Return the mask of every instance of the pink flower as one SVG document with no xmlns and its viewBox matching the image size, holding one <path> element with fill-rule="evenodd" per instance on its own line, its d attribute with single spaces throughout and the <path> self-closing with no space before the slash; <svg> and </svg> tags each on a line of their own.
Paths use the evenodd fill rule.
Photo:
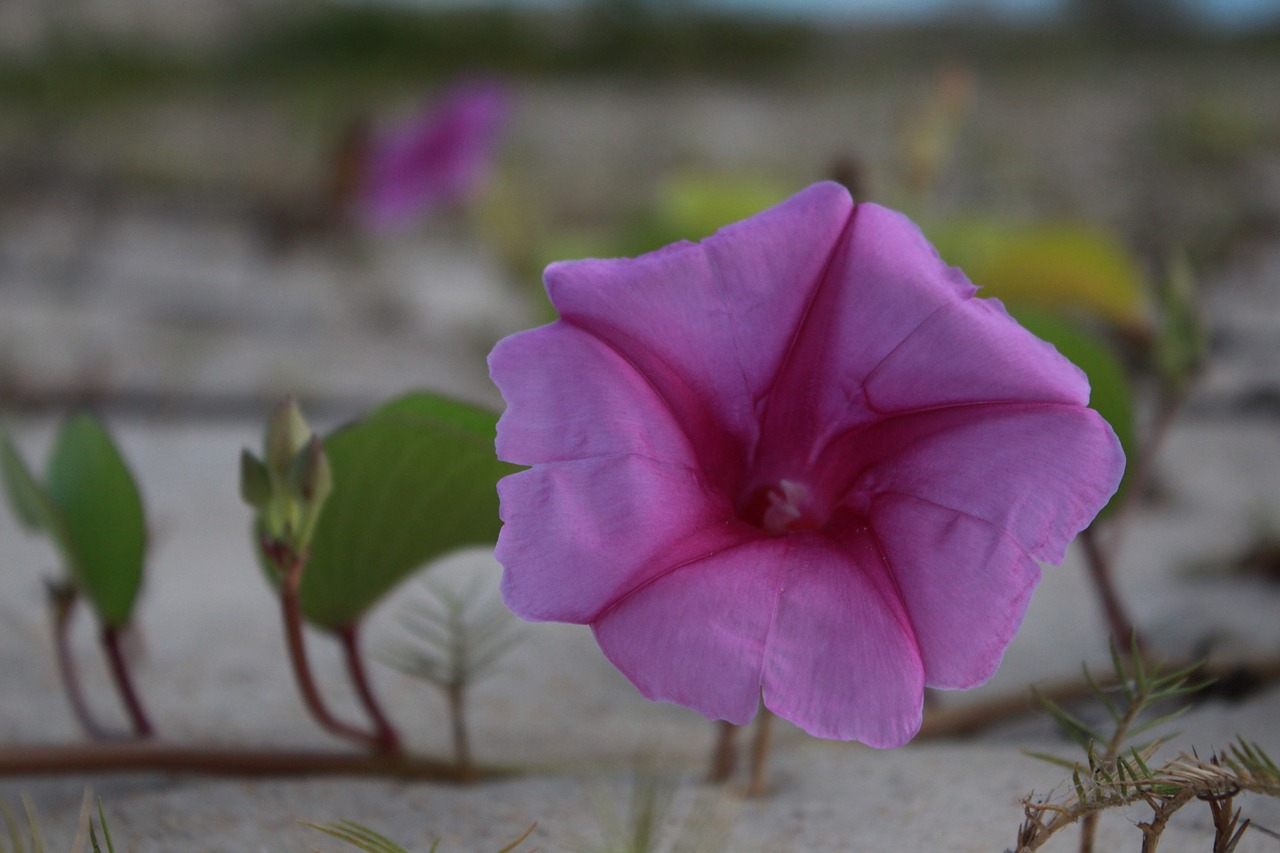
<svg viewBox="0 0 1280 853">
<path fill-rule="evenodd" d="M 406 125 L 375 136 L 371 139 L 356 207 L 364 220 L 375 228 L 400 226 L 428 211 L 466 199 L 487 175 L 500 132 L 507 120 L 511 107 L 506 89 L 494 81 L 471 80 L 454 86 L 437 104 Z"/>
<path fill-rule="evenodd" d="M 873 204 L 854 205 L 843 187 L 822 183 L 699 244 L 680 243 L 633 260 L 587 260 L 550 265 L 544 281 L 561 320 L 502 340 L 490 356 L 491 373 L 509 405 L 498 426 L 499 456 L 531 468 L 501 480 L 503 597 L 522 618 L 590 624 L 605 655 L 646 695 L 739 724 L 749 721 L 760 703 L 813 734 L 886 747 L 909 741 L 920 725 L 923 687 L 969 688 L 991 677 L 1022 618 L 1043 560 L 1055 562 L 1117 488 L 1124 462 L 1116 436 L 1087 404 L 1089 388 L 1083 373 L 1013 321 L 996 301 L 978 299 L 962 272 L 946 267 L 909 219 Z"/>
</svg>

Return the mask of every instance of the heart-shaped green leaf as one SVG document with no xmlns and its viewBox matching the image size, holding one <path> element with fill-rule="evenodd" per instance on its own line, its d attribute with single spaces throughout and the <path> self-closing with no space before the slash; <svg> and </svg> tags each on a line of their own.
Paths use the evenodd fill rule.
<svg viewBox="0 0 1280 853">
<path fill-rule="evenodd" d="M 65 420 L 54 445 L 46 478 L 46 494 L 63 525 L 68 568 L 78 589 L 89 599 L 105 626 L 118 627 L 127 622 L 141 585 L 146 543 L 146 529 L 141 497 L 134 479 L 106 429 L 92 417 L 84 413 Z"/>
<path fill-rule="evenodd" d="M 393 587 L 427 562 L 459 547 L 495 542 L 500 526 L 495 482 L 518 468 L 497 460 L 494 449 L 497 414 L 484 409 L 426 393 L 414 393 L 391 402 L 327 437 L 323 444 L 331 466 L 334 488 L 319 516 L 300 590 L 301 610 L 310 623 L 333 629 L 351 625 Z"/>
<path fill-rule="evenodd" d="M 1016 312 L 1017 320 L 1032 333 L 1054 345 L 1061 354 L 1085 372 L 1091 387 L 1090 404 L 1112 427 L 1120 441 L 1127 458 L 1132 459 L 1134 448 L 1134 416 L 1132 391 L 1125 369 L 1105 341 L 1080 326 L 1053 316 L 1027 311 Z M 1115 499 L 1127 489 L 1128 471 L 1115 495 L 1102 514 L 1120 503 Z"/>
</svg>

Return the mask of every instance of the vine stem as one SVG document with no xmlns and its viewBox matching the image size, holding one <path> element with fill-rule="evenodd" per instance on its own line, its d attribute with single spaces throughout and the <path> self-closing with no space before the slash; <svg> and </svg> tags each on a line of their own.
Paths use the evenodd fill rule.
<svg viewBox="0 0 1280 853">
<path fill-rule="evenodd" d="M 708 781 L 712 783 L 726 783 L 733 775 L 737 765 L 736 756 L 736 735 L 739 727 L 727 721 L 718 721 L 716 743 L 712 753 Z"/>
<path fill-rule="evenodd" d="M 751 797 L 760 797 L 766 792 L 765 767 L 772 740 L 772 729 L 773 713 L 762 705 L 756 723 L 755 735 L 752 742 L 750 756 L 750 773 L 746 796 Z"/>
<path fill-rule="evenodd" d="M 466 781 L 453 764 L 428 758 L 399 754 L 241 748 L 196 747 L 137 741 L 61 746 L 0 746 L 0 776 L 137 772 L 170 772 L 220 776 L 259 777 L 281 777 L 309 775 L 343 775 L 450 781 Z M 519 771 L 497 768 L 472 768 L 469 778 L 495 779 L 517 776 Z"/>
<path fill-rule="evenodd" d="M 445 692 L 449 708 L 453 739 L 456 767 L 462 779 L 467 780 L 473 778 L 474 768 L 465 714 L 465 688 L 460 684 L 455 683 L 448 686 Z"/>
<path fill-rule="evenodd" d="M 71 653 L 69 633 L 71 620 L 79 597 L 73 591 L 50 589 L 50 599 L 53 611 L 53 635 L 57 667 L 73 714 L 85 733 L 93 740 L 108 740 L 113 735 L 96 720 L 85 698 L 74 659 Z"/>
<path fill-rule="evenodd" d="M 374 751 L 380 751 L 382 746 L 377 735 L 371 734 L 341 721 L 332 714 L 324 703 L 314 680 L 306 654 L 299 597 L 299 589 L 306 556 L 293 554 L 272 542 L 264 542 L 264 552 L 272 558 L 280 570 L 280 596 L 286 643 L 290 661 L 300 693 L 308 710 L 319 725 L 336 735 L 357 742 Z"/>
<path fill-rule="evenodd" d="M 1101 547 L 1092 526 L 1080 533 L 1079 539 L 1084 549 L 1088 570 L 1103 608 L 1109 631 L 1116 645 L 1135 644 L 1140 652 L 1145 649 L 1145 645 L 1121 600 L 1115 587 L 1109 558 Z"/>
<path fill-rule="evenodd" d="M 114 626 L 104 626 L 101 633 L 101 641 L 104 648 L 113 680 L 130 719 L 134 733 L 137 737 L 148 738 L 154 734 L 154 730 L 134 685 L 120 641 L 120 629 Z"/>
<path fill-rule="evenodd" d="M 358 646 L 358 630 L 355 624 L 339 628 L 336 633 L 345 657 L 349 674 L 358 696 L 374 727 L 374 736 L 375 747 L 379 752 L 396 753 L 402 751 L 402 744 L 398 733 L 383 710 L 374 693 Z"/>
</svg>

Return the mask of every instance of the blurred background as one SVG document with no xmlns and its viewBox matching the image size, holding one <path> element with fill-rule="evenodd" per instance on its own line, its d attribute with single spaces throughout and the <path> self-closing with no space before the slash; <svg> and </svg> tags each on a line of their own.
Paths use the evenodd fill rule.
<svg viewBox="0 0 1280 853">
<path fill-rule="evenodd" d="M 547 260 L 637 253 L 680 238 L 698 238 L 824 177 L 845 181 L 859 198 L 904 208 L 972 279 L 1016 306 L 1003 281 L 1028 281 L 1075 262 L 1079 281 L 1045 285 L 1055 312 L 1065 306 L 1131 347 L 1157 337 L 1157 288 L 1178 256 L 1206 287 L 1237 272 L 1274 287 L 1280 219 L 1280 11 L 1268 0 L 991 0 L 984 2 L 837 0 L 597 0 L 590 2 L 350 2 L 87 0 L 4 0 L 0 5 L 0 407 L 8 411 L 57 412 L 80 400 L 145 414 L 252 415 L 286 390 L 343 415 L 405 388 L 422 386 L 496 404 L 481 358 L 498 336 L 547 318 L 538 278 Z M 474 180 L 444 198 L 429 197 L 390 226 L 361 217 L 359 198 L 377 140 L 436 108 L 458 82 L 479 78 L 505 90 L 503 113 Z M 1230 405 L 1278 408 L 1276 382 L 1257 377 L 1221 387 Z M 1032 245 L 1010 271 L 976 251 L 1030 230 Z"/>
<path fill-rule="evenodd" d="M 1274 747 L 1280 591 L 1280 5 L 1273 0 L 690 0 L 299 2 L 288 0 L 0 0 L 0 418 L 28 459 L 41 459 L 61 416 L 85 404 L 103 414 L 139 475 L 154 544 L 142 620 L 152 640 L 143 681 L 168 737 L 278 744 L 321 742 L 289 688 L 272 597 L 257 571 L 237 490 L 239 448 L 257 446 L 268 407 L 291 392 L 322 431 L 408 389 L 424 388 L 499 407 L 483 358 L 498 338 L 550 318 L 540 274 L 550 260 L 631 255 L 708 234 L 826 178 L 911 215 L 950 261 L 1089 373 L 1095 404 L 1125 441 L 1130 479 L 1099 525 L 1100 561 L 1074 548 L 1063 571 L 1049 571 L 1001 671 L 986 689 L 939 700 L 940 709 L 1025 693 L 1036 679 L 1077 676 L 1082 658 L 1106 671 L 1109 620 L 1087 569 L 1110 565 L 1126 612 L 1159 655 L 1264 662 L 1231 683 L 1251 704 L 1210 704 L 1185 722 L 1209 746 L 1243 733 Z M 538 625 L 476 706 L 480 754 L 511 762 L 624 760 L 664 736 L 700 763 L 712 729 L 692 712 L 645 703 L 605 663 L 584 629 Z M 0 669 L 6 678 L 0 740 L 22 743 L 79 737 L 52 674 L 40 574 L 52 553 L 0 511 L 2 571 Z M 968 808 L 958 791 L 1005 806 L 1028 789 L 1009 744 L 1060 743 L 1045 718 L 989 733 L 993 772 L 974 771 L 967 752 L 944 787 L 962 819 L 926 816 L 917 790 L 879 786 L 930 841 L 887 841 L 882 849 L 925 848 L 980 820 L 1011 829 L 1015 811 Z M 379 675 L 413 742 L 439 751 L 447 741 L 418 684 Z M 306 792 L 286 808 L 230 783 L 219 790 L 271 825 L 246 837 L 306 837 L 293 820 L 317 813 Z M 582 820 L 568 799 L 534 779 L 519 818 Z M 777 821 L 781 839 L 796 820 L 827 832 L 845 808 Z M 777 802 L 829 802 L 821 777 Z M 363 819 L 344 781 L 333 813 Z M 84 787 L 74 778 L 57 790 L 72 815 Z M 863 781 L 868 752 L 852 751 L 847 779 Z M 140 793 L 121 820 L 146 828 Z M 203 815 L 205 786 L 180 785 Z M 471 561 L 490 579 L 498 568 L 484 551 Z M 403 825 L 421 829 L 423 807 L 411 804 Z M 328 675 L 341 671 L 333 654 L 317 659 Z M 179 814 L 157 793 L 157 814 Z M 898 774 L 897 752 L 877 766 Z"/>
</svg>

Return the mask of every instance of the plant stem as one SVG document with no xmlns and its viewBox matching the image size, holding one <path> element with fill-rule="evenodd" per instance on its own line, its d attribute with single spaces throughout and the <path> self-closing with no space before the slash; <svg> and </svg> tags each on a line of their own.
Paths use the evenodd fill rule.
<svg viewBox="0 0 1280 853">
<path fill-rule="evenodd" d="M 1144 647 L 1144 643 L 1126 609 L 1123 605 L 1113 583 L 1110 561 L 1098 542 L 1092 525 L 1081 533 L 1079 539 L 1085 551 L 1087 566 L 1096 591 L 1100 599 L 1113 641 L 1120 646 L 1135 643 L 1140 652 Z"/>
<path fill-rule="evenodd" d="M 105 740 L 111 738 L 112 734 L 96 720 L 85 698 L 71 651 L 69 634 L 71 618 L 79 598 L 74 592 L 51 590 L 50 599 L 53 611 L 53 627 L 55 652 L 58 670 L 73 713 L 77 721 L 92 740 Z"/>
<path fill-rule="evenodd" d="M 355 624 L 336 630 L 346 661 L 349 674 L 361 702 L 374 726 L 375 747 L 379 752 L 397 753 L 403 750 L 399 735 L 382 709 L 373 692 L 358 646 L 358 630 Z"/>
<path fill-rule="evenodd" d="M 120 642 L 119 629 L 113 626 L 104 626 L 101 633 L 101 639 L 107 658 L 113 681 L 129 716 L 134 733 L 137 737 L 146 738 L 153 736 L 154 730 L 134 686 Z"/>
<path fill-rule="evenodd" d="M 763 795 L 766 789 L 765 778 L 765 766 L 772 739 L 771 735 L 773 715 L 768 709 L 762 706 L 756 722 L 755 736 L 752 742 L 750 757 L 750 775 L 746 795 L 750 797 L 757 797 Z"/>
<path fill-rule="evenodd" d="M 712 783 L 726 783 L 733 775 L 737 765 L 736 754 L 736 735 L 739 727 L 726 721 L 718 721 L 716 744 L 712 753 L 710 770 L 708 774 L 708 781 Z"/>
<path fill-rule="evenodd" d="M 301 612 L 298 592 L 306 556 L 289 554 L 276 561 L 280 574 L 280 596 L 287 649 L 298 687 L 308 711 L 323 728 L 337 735 L 357 742 L 378 752 L 382 746 L 377 737 L 340 721 L 329 712 L 320 695 L 311 672 L 305 650 Z M 268 542 L 263 551 L 272 556 L 280 555 L 285 549 L 273 547 Z"/>
<path fill-rule="evenodd" d="M 465 689 L 462 684 L 456 683 L 448 686 L 445 691 L 448 703 L 452 729 L 455 759 L 455 764 L 462 779 L 470 779 L 473 775 L 473 765 L 465 716 Z"/>
<path fill-rule="evenodd" d="M 462 781 L 457 769 L 452 763 L 417 756 L 323 751 L 178 746 L 155 742 L 128 741 L 85 745 L 6 747 L 0 750 L 0 776 L 137 772 L 142 773 L 186 773 L 219 776 L 259 777 L 279 777 L 313 775 L 343 775 L 451 781 Z M 472 768 L 473 778 L 510 778 L 519 772 L 510 769 Z"/>
</svg>

